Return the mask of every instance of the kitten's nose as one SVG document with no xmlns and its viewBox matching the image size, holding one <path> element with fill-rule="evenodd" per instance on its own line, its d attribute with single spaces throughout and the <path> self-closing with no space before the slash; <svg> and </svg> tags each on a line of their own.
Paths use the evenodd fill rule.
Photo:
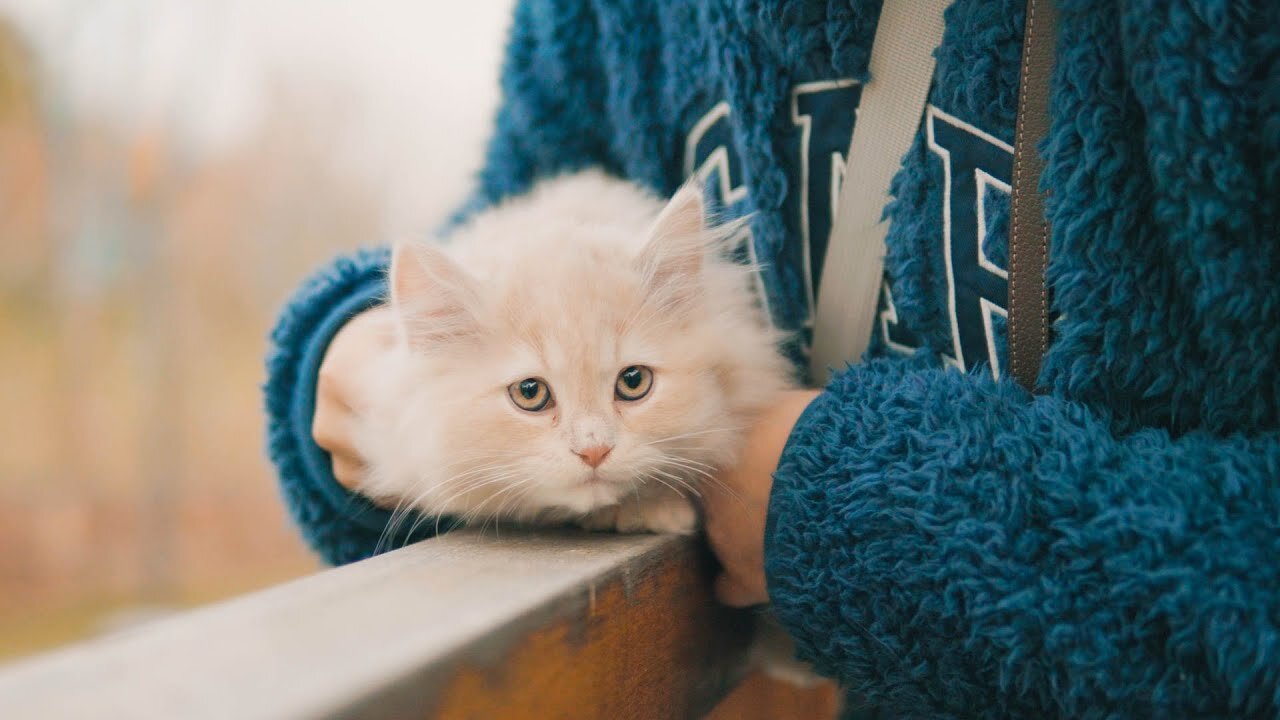
<svg viewBox="0 0 1280 720">
<path fill-rule="evenodd" d="M 612 446 L 598 445 L 574 452 L 589 466 L 595 468 L 599 466 L 612 449 Z"/>
</svg>

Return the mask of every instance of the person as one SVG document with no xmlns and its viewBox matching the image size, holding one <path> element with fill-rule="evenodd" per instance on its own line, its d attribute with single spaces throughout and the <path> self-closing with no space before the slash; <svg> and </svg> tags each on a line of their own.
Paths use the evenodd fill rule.
<svg viewBox="0 0 1280 720">
<path fill-rule="evenodd" d="M 721 477 L 749 507 L 714 492 L 706 501 L 708 537 L 724 566 L 717 592 L 735 606 L 769 601 L 803 657 L 859 697 L 900 716 L 1129 717 L 1274 717 L 1280 713 L 1280 73 L 1280 4 L 1186 0 L 1122 3 L 1062 0 L 1043 181 L 1052 233 L 1046 282 L 1052 294 L 1053 337 L 1033 396 L 1006 376 L 1008 200 L 1024 9 L 1020 0 L 957 0 L 948 10 L 932 86 L 918 133 L 893 184 L 885 274 L 872 341 L 864 361 L 841 370 L 823 390 L 790 394 L 751 431 L 748 457 Z M 669 194 L 692 173 L 703 173 L 720 211 L 753 217 L 744 247 L 760 264 L 765 306 L 775 324 L 804 336 L 819 282 L 839 282 L 838 269 L 820 266 L 880 8 L 875 0 L 662 0 L 658 2 L 522 0 L 515 12 L 502 78 L 503 98 L 470 211 L 518 193 L 548 174 L 593 165 Z M 281 315 L 268 365 L 270 446 L 291 511 L 311 544 L 331 563 L 350 562 L 373 552 L 387 515 L 349 490 L 361 465 L 347 438 L 355 372 L 385 346 L 384 249 L 343 256 L 306 283 Z"/>
</svg>

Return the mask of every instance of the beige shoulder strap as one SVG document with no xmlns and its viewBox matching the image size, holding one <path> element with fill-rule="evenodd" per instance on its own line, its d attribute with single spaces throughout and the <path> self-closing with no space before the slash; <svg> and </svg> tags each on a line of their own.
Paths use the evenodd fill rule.
<svg viewBox="0 0 1280 720">
<path fill-rule="evenodd" d="M 917 2 L 885 2 L 870 59 L 870 80 L 864 89 L 846 168 L 817 303 L 811 363 L 814 381 L 826 381 L 830 370 L 860 359 L 870 339 L 882 279 L 887 225 L 881 218 L 889 197 L 889 186 L 919 127 L 934 67 L 933 51 L 941 41 L 946 0 L 921 0 Z M 1028 0 L 1015 140 L 1010 224 L 1009 313 L 1010 374 L 1023 386 L 1033 390 L 1048 343 L 1048 295 L 1045 283 L 1049 230 L 1038 185 L 1045 165 L 1035 146 L 1047 134 L 1049 86 L 1055 56 L 1057 18 L 1053 0 Z"/>
<path fill-rule="evenodd" d="M 868 344 L 882 280 L 887 222 L 882 221 L 891 183 L 920 125 L 935 65 L 934 52 L 942 40 L 943 13 L 951 0 L 914 0 L 883 3 L 869 63 L 869 80 L 863 89 L 828 248 L 815 313 L 811 365 L 814 381 L 825 382 L 830 370 L 858 360 Z"/>
</svg>

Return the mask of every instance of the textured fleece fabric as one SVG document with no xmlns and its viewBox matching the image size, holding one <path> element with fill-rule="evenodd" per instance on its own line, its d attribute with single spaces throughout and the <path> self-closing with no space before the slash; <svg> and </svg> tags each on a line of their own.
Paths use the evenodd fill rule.
<svg viewBox="0 0 1280 720">
<path fill-rule="evenodd" d="M 1280 52 L 1280 3 L 1215 0 L 1059 0 L 1061 22 L 1044 184 L 1053 229 L 1048 277 L 1056 323 L 1035 397 L 1004 378 L 1008 196 L 1023 10 L 1019 0 L 957 0 L 949 10 L 929 105 L 895 184 L 881 308 L 866 362 L 840 372 L 797 424 L 775 476 L 766 540 L 766 571 L 776 614 L 796 638 L 801 656 L 892 717 L 1280 717 Z M 502 82 L 504 97 L 475 197 L 462 214 L 520 192 L 541 176 L 593 164 L 666 193 L 698 171 L 725 215 L 755 214 L 741 253 L 762 264 L 762 296 L 775 323 L 796 332 L 801 357 L 848 138 L 852 132 L 880 3 L 863 0 L 660 0 L 526 0 L 517 6 Z M 306 284 L 282 314 L 269 363 L 270 444 L 289 506 L 310 542 L 332 563 L 370 555 L 387 515 L 339 488 L 309 436 L 317 364 L 337 327 L 384 294 L 385 251 L 342 258 Z"/>
</svg>

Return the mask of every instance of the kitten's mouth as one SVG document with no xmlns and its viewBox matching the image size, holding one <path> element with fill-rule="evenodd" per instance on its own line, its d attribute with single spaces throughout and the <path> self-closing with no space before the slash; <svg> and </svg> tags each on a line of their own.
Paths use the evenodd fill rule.
<svg viewBox="0 0 1280 720">
<path fill-rule="evenodd" d="M 587 502 L 587 509 L 592 510 L 616 504 L 619 502 L 621 487 L 597 471 L 583 476 L 576 485 L 573 493 Z"/>
<path fill-rule="evenodd" d="M 597 469 L 593 469 L 583 476 L 579 483 L 581 486 L 597 488 L 614 485 L 615 481 Z"/>
</svg>

